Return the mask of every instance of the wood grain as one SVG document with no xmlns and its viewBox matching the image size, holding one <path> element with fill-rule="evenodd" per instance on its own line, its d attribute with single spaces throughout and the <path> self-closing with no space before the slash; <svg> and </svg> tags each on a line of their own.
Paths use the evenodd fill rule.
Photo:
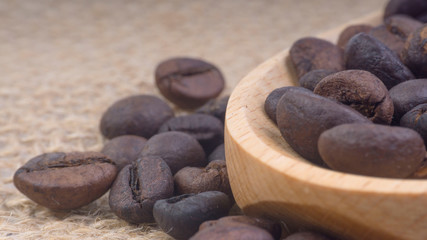
<svg viewBox="0 0 427 240">
<path fill-rule="evenodd" d="M 301 158 L 281 137 L 278 129 L 268 118 L 263 109 L 264 100 L 271 91 L 279 87 L 296 85 L 296 79 L 287 59 L 289 50 L 285 50 L 263 63 L 241 80 L 231 95 L 227 111 L 225 137 L 227 163 L 231 185 L 237 203 L 247 214 L 266 216 L 282 220 L 289 228 L 312 229 L 320 231 L 346 239 L 407 239 L 414 240 L 427 239 L 427 181 L 375 178 L 342 173 L 318 167 Z M 380 24 L 382 15 L 379 11 L 322 34 L 320 37 L 335 42 L 340 32 L 346 25 L 358 23 Z"/>
</svg>

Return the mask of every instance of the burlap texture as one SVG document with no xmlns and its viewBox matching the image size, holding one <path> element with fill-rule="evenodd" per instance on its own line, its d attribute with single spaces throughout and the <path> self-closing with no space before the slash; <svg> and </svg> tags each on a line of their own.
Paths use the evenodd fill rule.
<svg viewBox="0 0 427 240">
<path fill-rule="evenodd" d="M 133 1 L 107 0 L 88 1 L 0 0 L 0 239 L 168 239 L 166 234 L 157 230 L 155 225 L 131 225 L 119 219 L 110 211 L 106 195 L 88 206 L 69 212 L 54 212 L 37 205 L 16 190 L 11 182 L 14 171 L 31 158 L 44 152 L 61 151 L 100 151 L 104 141 L 99 131 L 98 126 L 101 115 L 111 103 L 123 97 L 134 94 L 147 93 L 159 95 L 153 80 L 153 73 L 158 61 L 175 56 L 190 56 L 203 58 L 217 65 L 226 77 L 227 87 L 223 94 L 228 94 L 243 76 L 256 66 L 300 37 L 313 35 L 383 7 L 387 0 L 288 0 L 272 1 L 239 0 L 203 1 L 191 0 L 159 1 L 155 0 Z"/>
</svg>

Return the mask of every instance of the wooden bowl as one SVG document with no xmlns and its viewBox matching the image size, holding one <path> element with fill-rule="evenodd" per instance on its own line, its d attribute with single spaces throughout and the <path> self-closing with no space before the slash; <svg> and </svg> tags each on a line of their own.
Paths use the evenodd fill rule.
<svg viewBox="0 0 427 240">
<path fill-rule="evenodd" d="M 289 50 L 285 50 L 263 63 L 241 80 L 230 97 L 226 118 L 225 141 L 227 163 L 231 186 L 236 202 L 244 212 L 251 215 L 266 216 L 282 220 L 288 226 L 321 231 L 343 239 L 409 239 L 418 240 L 427 239 L 427 180 L 410 180 L 377 178 L 343 173 L 318 167 L 307 161 L 294 152 L 281 136 L 279 130 L 264 112 L 264 102 L 268 94 L 274 89 L 285 86 L 297 85 L 297 81 L 287 58 Z M 381 22 L 382 14 L 377 12 L 348 24 L 365 23 L 376 25 Z M 345 25 L 323 34 L 319 37 L 335 42 Z"/>
</svg>

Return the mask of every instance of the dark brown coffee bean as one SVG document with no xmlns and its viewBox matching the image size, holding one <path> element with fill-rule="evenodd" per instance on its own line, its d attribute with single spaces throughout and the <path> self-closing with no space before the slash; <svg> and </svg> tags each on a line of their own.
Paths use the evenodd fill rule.
<svg viewBox="0 0 427 240">
<path fill-rule="evenodd" d="M 345 52 L 345 60 L 347 69 L 358 69 L 368 71 L 377 76 L 384 84 L 388 89 L 404 81 L 414 78 L 410 71 L 399 59 L 393 52 L 382 43 L 373 37 L 365 33 L 360 33 L 351 38 L 347 45 Z"/>
<path fill-rule="evenodd" d="M 161 99 L 150 95 L 137 95 L 125 98 L 118 101 L 108 108 L 101 118 L 100 129 L 104 136 L 109 139 L 122 135 L 136 135 L 144 137 L 148 139 L 156 133 L 157 133 L 158 129 L 165 121 L 174 116 L 173 110 Z"/>
<path fill-rule="evenodd" d="M 420 104 L 427 103 L 427 79 L 416 79 L 414 80 L 406 81 L 390 89 L 389 93 L 394 105 L 394 117 L 393 122 L 399 123 L 401 117 L 407 112 L 413 108 Z"/>
<path fill-rule="evenodd" d="M 319 69 L 318 70 L 314 70 L 307 73 L 299 79 L 299 82 L 300 86 L 308 89 L 312 91 L 313 91 L 317 84 L 325 77 L 336 72 L 336 71 L 331 70 Z"/>
<path fill-rule="evenodd" d="M 424 0 L 390 0 L 386 6 L 384 15 L 384 19 L 386 19 L 391 16 L 394 15 L 399 14 L 408 15 L 412 17 L 417 18 L 427 13 L 427 2 Z"/>
<path fill-rule="evenodd" d="M 218 145 L 224 142 L 224 127 L 222 123 L 219 119 L 207 114 L 192 114 L 190 115 L 180 116 L 172 118 L 165 122 L 159 129 L 159 133 L 171 131 L 177 131 L 186 133 L 190 135 L 196 139 L 201 145 L 205 151 L 206 154 L 210 154 Z"/>
<path fill-rule="evenodd" d="M 226 160 L 225 155 L 225 149 L 224 144 L 221 144 L 217 146 L 208 157 L 208 162 L 211 162 L 215 160 Z"/>
<path fill-rule="evenodd" d="M 240 215 L 236 216 L 228 216 L 215 220 L 207 221 L 200 225 L 199 230 L 200 231 L 218 224 L 227 225 L 229 225 L 235 223 L 245 224 L 250 225 L 264 229 L 272 235 L 274 239 L 279 239 L 281 236 L 281 228 L 280 224 L 274 221 L 266 219 L 246 216 L 244 215 Z"/>
<path fill-rule="evenodd" d="M 207 162 L 205 158 L 205 154 L 203 149 L 196 139 L 185 133 L 172 131 L 158 134 L 152 137 L 147 141 L 145 146 L 139 155 L 148 157 L 152 156 L 161 158 L 167 163 L 171 170 L 172 174 L 174 174 L 179 170 L 184 167 L 189 166 L 200 167 L 205 166 Z"/>
<path fill-rule="evenodd" d="M 195 108 L 201 106 L 209 100 L 215 98 L 220 94 L 224 87 L 224 80 L 222 75 L 218 68 L 207 62 L 198 59 L 186 58 L 173 58 L 160 63 L 157 67 L 155 73 L 156 84 L 162 94 L 173 103 L 183 108 Z"/>
<path fill-rule="evenodd" d="M 145 138 L 133 135 L 123 135 L 114 138 L 107 142 L 104 146 L 101 152 L 107 156 L 115 163 L 118 170 L 119 171 L 126 165 L 131 163 L 136 160 L 139 154 L 145 145 L 147 140 Z"/>
<path fill-rule="evenodd" d="M 183 168 L 177 172 L 174 176 L 175 190 L 177 194 L 197 193 L 209 191 L 220 191 L 225 193 L 230 196 L 232 196 L 229 180 L 226 167 L 226 162 L 223 160 L 214 160 L 208 164 L 205 168 L 189 167 Z"/>
<path fill-rule="evenodd" d="M 318 145 L 320 154 L 327 165 L 333 169 L 344 172 L 363 175 L 393 178 L 404 178 L 409 176 L 416 171 L 423 161 L 426 150 L 422 139 L 418 133 L 410 129 L 401 127 L 395 127 L 373 124 L 344 124 L 331 129 L 321 134 Z"/>
<path fill-rule="evenodd" d="M 88 204 L 100 197 L 109 189 L 117 174 L 117 169 L 113 162 L 103 154 L 94 152 L 73 152 L 69 153 L 55 152 L 40 155 L 30 160 L 23 166 L 16 171 L 14 177 L 14 184 L 16 188 L 29 198 L 39 204 L 48 208 L 56 210 L 66 210 L 75 209 Z"/>
<path fill-rule="evenodd" d="M 192 240 L 221 240 L 219 239 L 226 240 L 273 240 L 274 238 L 265 230 L 261 228 L 248 224 L 241 223 L 237 222 L 231 222 L 227 224 L 216 224 L 212 226 L 199 231 L 194 236 L 189 239 Z"/>
<path fill-rule="evenodd" d="M 394 113 L 393 103 L 385 86 L 377 77 L 369 72 L 362 70 L 346 70 L 328 76 L 321 81 L 314 90 L 314 93 L 340 102 L 351 107 L 375 123 L 386 124 L 390 124 Z"/>
<path fill-rule="evenodd" d="M 344 70 L 343 53 L 341 49 L 332 43 L 318 38 L 306 37 L 308 38 L 303 38 L 295 42 L 292 46 L 289 52 L 290 59 L 293 66 L 296 72 L 298 79 L 302 77 L 305 74 L 313 70 L 319 69 L 323 69 L 337 71 Z"/>
<path fill-rule="evenodd" d="M 427 77 L 427 51 L 425 50 L 427 47 L 426 45 L 427 41 L 427 25 L 424 25 L 420 28 L 419 28 L 411 34 L 410 34 L 405 43 L 405 46 L 401 54 L 401 58 L 403 62 L 414 74 L 418 78 L 422 78 Z"/>
<path fill-rule="evenodd" d="M 420 134 L 424 141 L 425 146 L 427 146 L 427 103 L 423 104 L 421 104 L 412 109 L 405 114 L 400 120 L 400 125 L 403 127 L 411 128 Z"/>
<path fill-rule="evenodd" d="M 331 239 L 318 233 L 310 232 L 298 232 L 300 233 L 295 233 L 285 238 L 284 240 L 331 240 Z"/>
<path fill-rule="evenodd" d="M 406 15 L 394 15 L 384 20 L 384 24 L 389 32 L 396 36 L 397 36 L 406 41 L 406 40 L 412 32 L 416 31 L 418 28 L 422 27 L 423 23 Z"/>
<path fill-rule="evenodd" d="M 338 38 L 337 45 L 338 46 L 343 49 L 345 49 L 347 42 L 355 35 L 362 32 L 368 33 L 373 27 L 369 25 L 363 24 L 356 24 L 358 25 L 353 25 L 349 26 L 343 30 L 340 34 Z"/>
<path fill-rule="evenodd" d="M 109 198 L 109 204 L 113 212 L 119 217 L 130 223 L 147 223 L 154 222 L 153 213 L 153 206 L 157 200 L 169 198 L 173 196 L 174 191 L 173 176 L 168 166 L 161 158 L 155 157 L 142 157 L 123 168 L 111 188 Z"/>
<path fill-rule="evenodd" d="M 199 225 L 205 221 L 217 219 L 226 215 L 231 207 L 230 201 L 226 194 L 216 191 L 210 191 L 197 194 L 187 194 L 174 197 L 167 199 L 157 201 L 154 206 L 153 212 L 156 222 L 160 228 L 171 236 L 177 239 L 188 239 L 197 232 Z"/>
<path fill-rule="evenodd" d="M 292 148 L 296 152 L 308 160 L 321 165 L 323 162 L 317 150 L 317 142 L 319 137 L 322 132 L 335 126 L 346 123 L 371 123 L 368 119 L 353 109 L 347 106 L 321 96 L 315 94 L 304 88 L 292 87 L 284 93 L 277 106 L 277 120 L 279 129 L 283 137 Z"/>
<path fill-rule="evenodd" d="M 427 23 L 427 12 L 424 14 L 420 15 L 416 17 L 417 20 L 423 23 Z"/>
<path fill-rule="evenodd" d="M 400 54 L 404 47 L 405 41 L 406 39 L 401 38 L 401 37 L 390 32 L 388 28 L 383 24 L 373 28 L 369 33 L 369 34 L 382 43 L 388 48 L 399 58 Z"/>
<path fill-rule="evenodd" d="M 290 87 L 280 87 L 282 88 L 278 88 L 272 91 L 267 97 L 264 104 L 264 109 L 267 115 L 273 122 L 277 124 L 276 118 L 276 114 L 277 104 L 282 96 L 289 88 Z"/>
<path fill-rule="evenodd" d="M 229 98 L 229 96 L 226 96 L 219 99 L 213 99 L 209 101 L 204 105 L 194 112 L 199 113 L 211 115 L 219 119 L 224 123 L 225 122 L 225 118 L 226 110 Z"/>
</svg>

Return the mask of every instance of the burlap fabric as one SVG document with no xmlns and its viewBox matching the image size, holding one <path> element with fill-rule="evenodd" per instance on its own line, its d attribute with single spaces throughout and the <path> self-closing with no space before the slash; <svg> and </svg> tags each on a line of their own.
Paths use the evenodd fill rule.
<svg viewBox="0 0 427 240">
<path fill-rule="evenodd" d="M 383 7 L 387 0 L 270 0 L 266 1 L 239 0 L 203 1 L 191 0 L 159 1 L 153 0 L 133 1 L 107 0 L 88 1 L 0 0 L 0 239 L 168 239 L 166 234 L 158 230 L 155 225 L 131 225 L 117 218 L 109 209 L 106 195 L 88 206 L 69 212 L 55 212 L 39 206 L 28 199 L 13 187 L 12 178 L 14 171 L 29 159 L 44 152 L 61 151 L 100 151 L 104 141 L 98 130 L 98 125 L 101 115 L 111 103 L 123 97 L 133 94 L 147 93 L 159 95 L 153 83 L 153 72 L 158 62 L 172 56 L 190 56 L 203 58 L 216 64 L 223 72 L 227 82 L 227 87 L 223 94 L 228 94 L 243 76 L 270 56 L 287 47 L 298 38 L 316 34 Z"/>
</svg>

